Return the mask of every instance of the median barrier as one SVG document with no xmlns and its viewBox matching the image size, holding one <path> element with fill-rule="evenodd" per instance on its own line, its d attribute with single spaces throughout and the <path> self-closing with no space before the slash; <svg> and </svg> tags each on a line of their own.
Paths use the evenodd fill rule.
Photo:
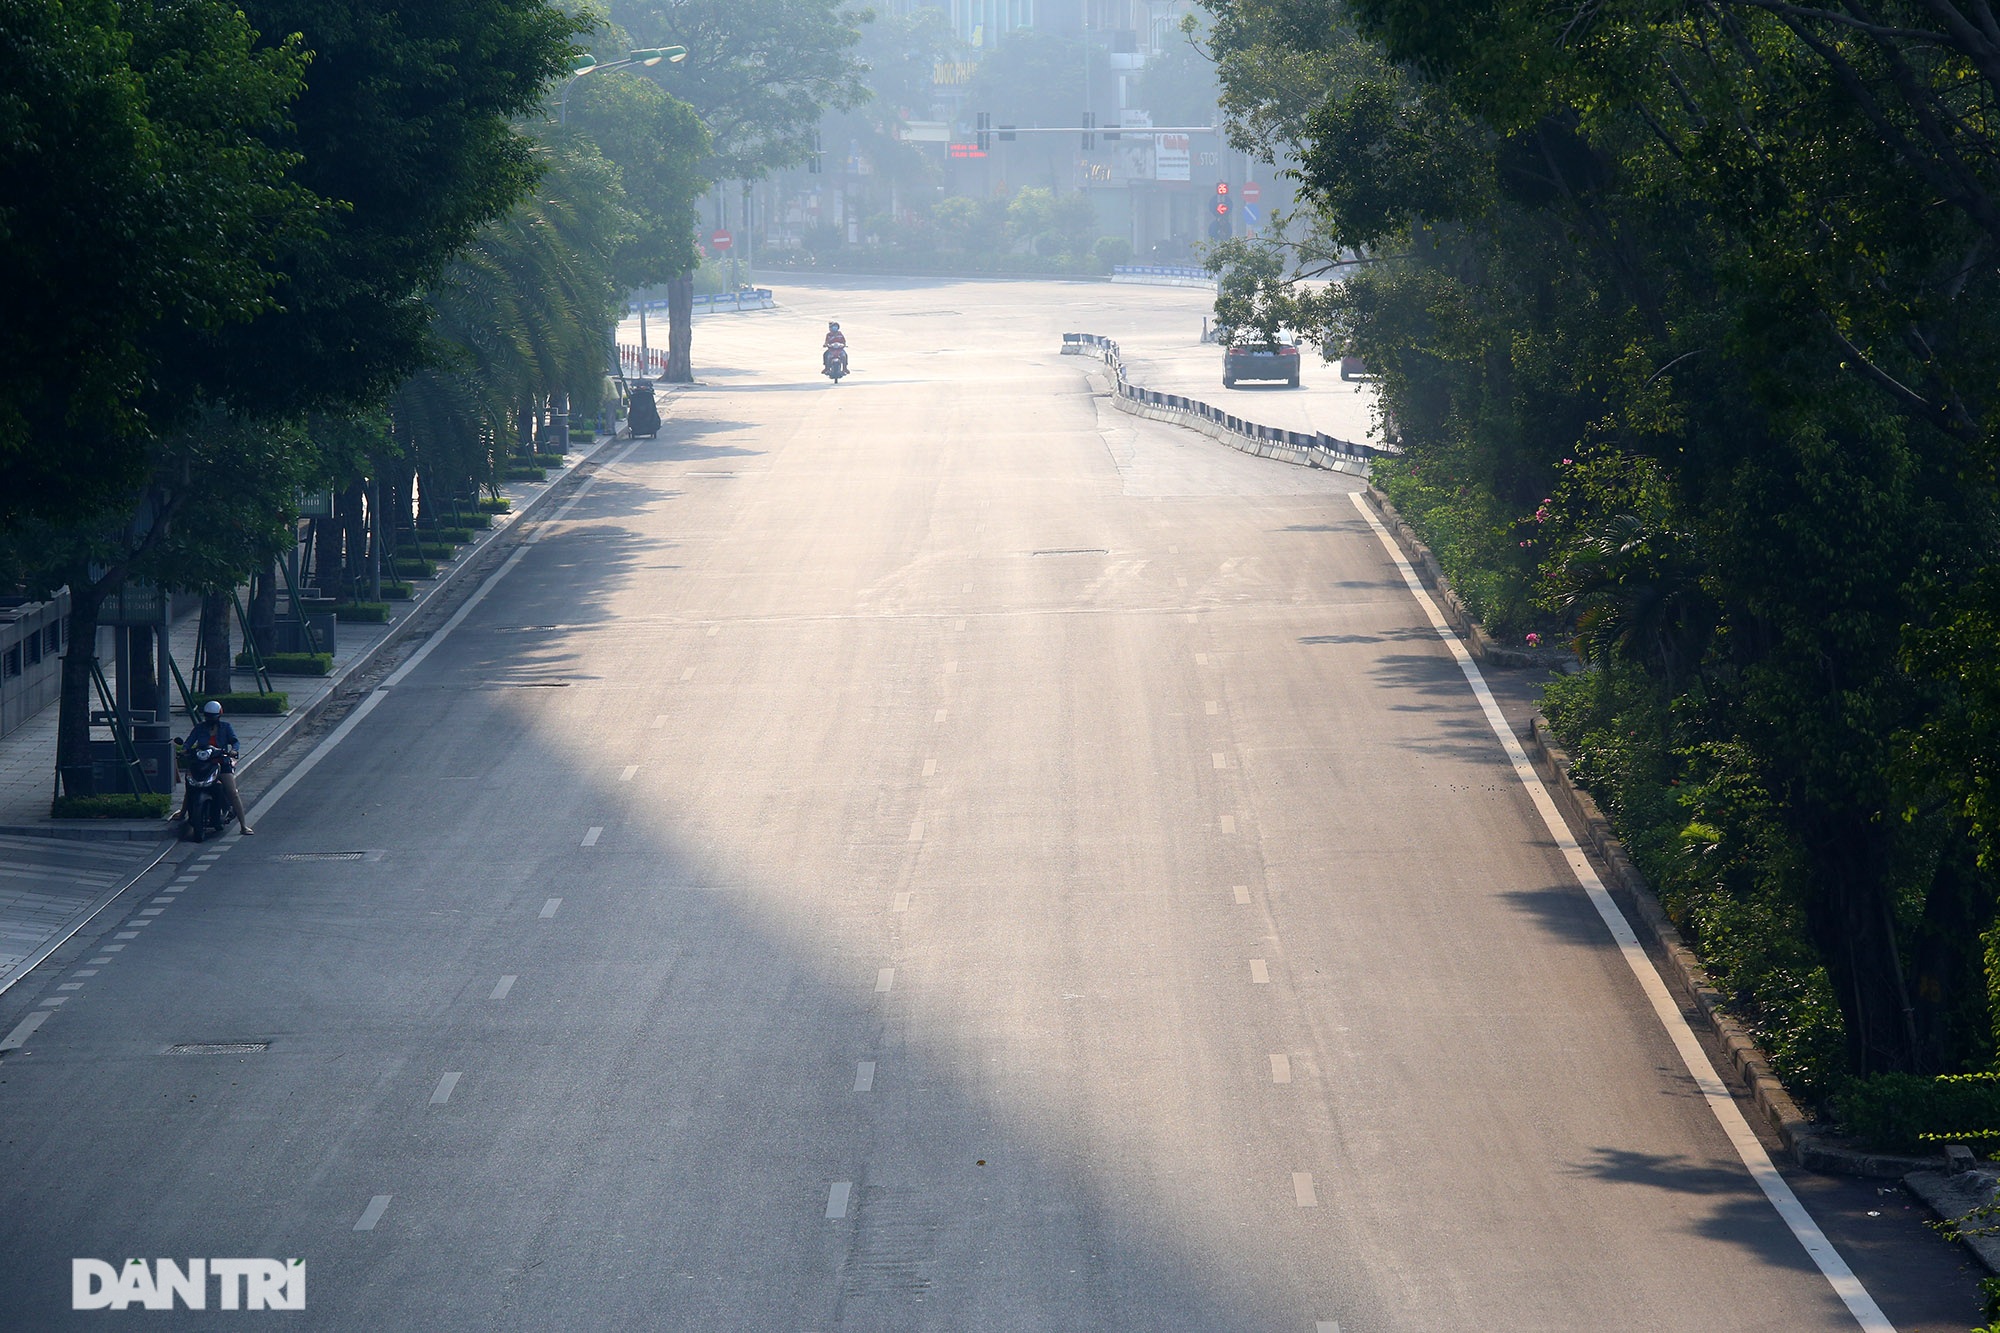
<svg viewBox="0 0 2000 1333">
<path fill-rule="evenodd" d="M 1128 382 L 1116 341 L 1088 333 L 1064 333 L 1061 352 L 1066 355 L 1089 355 L 1101 358 L 1114 374 L 1114 404 L 1121 410 L 1152 419 L 1188 426 L 1241 451 L 1298 465 L 1365 476 L 1372 459 L 1389 451 L 1320 433 L 1296 432 L 1245 421 L 1198 399 L 1146 389 Z"/>
</svg>

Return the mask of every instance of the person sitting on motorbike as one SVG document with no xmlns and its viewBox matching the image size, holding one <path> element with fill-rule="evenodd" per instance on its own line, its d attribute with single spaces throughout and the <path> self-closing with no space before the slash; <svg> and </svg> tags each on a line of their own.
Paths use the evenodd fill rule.
<svg viewBox="0 0 2000 1333">
<path fill-rule="evenodd" d="M 830 322 L 823 346 L 823 368 L 830 367 L 836 348 L 844 356 L 846 349 L 846 341 L 837 322 Z"/>
<path fill-rule="evenodd" d="M 223 756 L 218 780 L 228 796 L 242 835 L 252 835 L 255 831 L 247 824 L 247 817 L 234 774 L 234 765 L 239 749 L 239 740 L 232 726 L 222 719 L 222 707 L 219 701 L 209 700 L 202 708 L 202 721 L 189 735 L 184 743 L 184 751 L 191 754 L 197 747 L 208 746 L 220 750 Z M 179 818 L 188 817 L 185 796 Z"/>
</svg>

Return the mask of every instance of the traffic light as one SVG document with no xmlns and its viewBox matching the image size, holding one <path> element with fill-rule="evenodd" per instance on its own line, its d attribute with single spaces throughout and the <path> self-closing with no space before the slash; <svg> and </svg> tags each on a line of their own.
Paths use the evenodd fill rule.
<svg viewBox="0 0 2000 1333">
<path fill-rule="evenodd" d="M 976 117 L 976 124 L 975 145 L 982 154 L 990 149 L 992 140 L 991 121 L 991 113 L 979 112 Z"/>
<path fill-rule="evenodd" d="M 1227 182 L 1218 182 L 1216 189 L 1216 197 L 1214 205 L 1214 212 L 1218 220 L 1226 219 L 1231 211 L 1230 188 Z"/>
</svg>

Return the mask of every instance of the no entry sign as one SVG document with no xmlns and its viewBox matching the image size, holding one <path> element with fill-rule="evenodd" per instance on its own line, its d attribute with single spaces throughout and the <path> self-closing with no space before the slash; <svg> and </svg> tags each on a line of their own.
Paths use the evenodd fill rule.
<svg viewBox="0 0 2000 1333">
<path fill-rule="evenodd" d="M 711 249 L 717 252 L 727 251 L 733 244 L 733 237 L 729 231 L 718 229 L 712 233 L 709 239 Z"/>
</svg>

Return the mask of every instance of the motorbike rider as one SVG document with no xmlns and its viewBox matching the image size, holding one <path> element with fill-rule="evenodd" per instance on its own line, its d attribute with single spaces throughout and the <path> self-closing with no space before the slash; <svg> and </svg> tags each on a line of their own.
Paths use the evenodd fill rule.
<svg viewBox="0 0 2000 1333">
<path fill-rule="evenodd" d="M 242 836 L 252 835 L 254 831 L 249 825 L 234 773 L 234 765 L 239 752 L 239 740 L 232 726 L 222 719 L 222 706 L 219 701 L 209 700 L 202 708 L 202 721 L 192 730 L 184 743 L 184 752 L 189 753 L 202 746 L 210 746 L 223 752 L 219 780 L 228 796 Z M 184 820 L 188 816 L 185 794 L 180 817 Z"/>
<path fill-rule="evenodd" d="M 836 348 L 844 357 L 846 350 L 846 340 L 838 323 L 830 321 L 823 345 L 823 369 L 830 368 Z"/>
</svg>

